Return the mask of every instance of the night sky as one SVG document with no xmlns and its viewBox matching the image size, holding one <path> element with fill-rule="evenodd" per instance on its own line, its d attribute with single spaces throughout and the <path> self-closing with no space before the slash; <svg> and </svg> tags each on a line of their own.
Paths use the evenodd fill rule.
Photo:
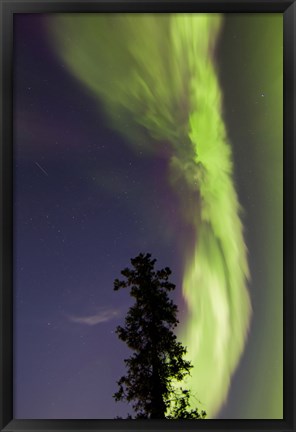
<svg viewBox="0 0 296 432">
<path fill-rule="evenodd" d="M 126 404 L 116 403 L 112 397 L 117 388 L 116 382 L 124 372 L 123 359 L 131 354 L 113 331 L 122 322 L 131 303 L 127 292 L 113 292 L 113 281 L 139 252 L 149 252 L 156 258 L 159 267 L 169 266 L 172 270 L 172 280 L 177 286 L 173 299 L 178 303 L 180 323 L 186 319 L 186 309 L 181 290 L 184 261 L 184 245 L 191 245 L 192 229 L 183 217 L 180 200 L 168 180 L 168 165 L 169 153 L 166 149 L 148 152 L 130 145 L 127 138 L 113 128 L 103 109 L 87 89 L 71 74 L 51 43 L 47 16 L 23 14 L 15 17 L 14 56 L 14 286 L 15 293 L 14 418 L 113 418 L 126 415 L 130 408 Z M 223 115 L 233 152 L 235 186 L 243 209 L 242 216 L 252 281 L 248 284 L 253 311 L 250 332 L 240 364 L 234 376 L 228 399 L 217 418 L 282 418 L 282 112 L 282 24 L 280 16 L 236 15 L 226 16 L 216 51 L 216 65 L 223 94 Z M 275 52 L 270 52 L 270 38 L 274 39 Z M 127 130 L 133 126 L 127 122 L 125 126 Z"/>
</svg>

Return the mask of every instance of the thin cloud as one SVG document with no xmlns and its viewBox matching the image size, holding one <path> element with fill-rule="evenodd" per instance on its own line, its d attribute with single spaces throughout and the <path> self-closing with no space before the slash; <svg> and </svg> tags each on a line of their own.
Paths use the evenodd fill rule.
<svg viewBox="0 0 296 432">
<path fill-rule="evenodd" d="M 109 321 L 120 315 L 120 312 L 116 309 L 106 309 L 100 311 L 94 315 L 80 317 L 76 316 L 70 316 L 68 317 L 70 321 L 81 324 L 92 326 Z"/>
</svg>

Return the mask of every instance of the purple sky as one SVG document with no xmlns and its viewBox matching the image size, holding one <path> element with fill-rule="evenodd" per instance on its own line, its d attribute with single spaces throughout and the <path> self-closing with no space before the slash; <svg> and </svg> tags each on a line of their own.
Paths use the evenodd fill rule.
<svg viewBox="0 0 296 432">
<path fill-rule="evenodd" d="M 139 252 L 150 252 L 156 257 L 160 266 L 169 266 L 174 269 L 173 282 L 180 283 L 175 270 L 180 270 L 180 242 L 184 237 L 187 228 L 179 224 L 177 199 L 166 182 L 166 156 L 145 157 L 131 149 L 122 137 L 108 127 L 105 119 L 91 99 L 64 69 L 64 65 L 54 56 L 48 44 L 43 19 L 32 17 L 17 17 L 15 53 L 15 142 L 15 287 L 16 329 L 15 384 L 16 388 L 15 415 L 19 418 L 113 418 L 117 415 L 125 415 L 129 407 L 114 402 L 112 395 L 117 389 L 116 382 L 124 372 L 123 359 L 130 354 L 114 333 L 115 328 L 123 319 L 130 302 L 126 292 L 113 292 L 113 281 Z M 183 231 L 181 240 L 174 233 Z"/>
<path fill-rule="evenodd" d="M 15 18 L 14 75 L 14 284 L 15 313 L 14 418 L 112 418 L 126 415 L 129 409 L 125 404 L 115 403 L 112 395 L 117 389 L 116 381 L 124 374 L 123 359 L 131 354 L 113 332 L 122 321 L 130 304 L 127 292 L 113 292 L 113 281 L 139 252 L 150 252 L 158 261 L 159 267 L 169 266 L 173 270 L 172 281 L 178 286 L 173 298 L 179 304 L 180 318 L 186 313 L 181 298 L 182 244 L 190 241 L 190 231 L 180 216 L 180 205 L 167 180 L 167 154 L 143 156 L 111 128 L 96 103 L 84 89 L 68 72 L 49 44 L 45 26 L 45 15 L 19 15 Z M 251 294 L 255 314 L 246 353 L 234 379 L 228 402 L 221 413 L 221 418 L 233 418 L 239 406 L 241 388 L 245 389 L 245 398 L 253 396 L 249 383 L 256 364 L 257 353 L 266 337 L 259 329 L 263 326 L 266 281 L 262 272 L 264 257 L 262 225 L 256 223 L 265 210 L 262 205 L 255 158 L 245 162 L 256 142 L 256 131 L 251 128 L 247 117 L 241 118 L 237 109 L 238 97 L 245 101 L 241 112 L 247 113 L 253 110 L 245 96 L 258 100 L 262 106 L 261 113 L 265 114 L 269 96 L 262 100 L 264 81 L 254 90 L 239 89 L 239 76 L 231 73 L 234 62 L 232 52 L 226 47 L 230 42 L 241 51 L 237 24 L 227 23 L 223 34 L 218 68 L 225 91 L 225 116 L 230 136 L 237 145 L 234 149 L 235 180 L 243 208 L 252 277 Z M 267 316 L 271 319 L 275 311 L 270 309 Z"/>
</svg>

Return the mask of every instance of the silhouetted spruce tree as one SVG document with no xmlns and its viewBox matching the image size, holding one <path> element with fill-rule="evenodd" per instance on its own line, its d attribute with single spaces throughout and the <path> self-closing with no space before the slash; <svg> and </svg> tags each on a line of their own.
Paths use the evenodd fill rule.
<svg viewBox="0 0 296 432">
<path fill-rule="evenodd" d="M 151 254 L 139 254 L 136 258 L 131 259 L 132 269 L 126 268 L 121 273 L 125 279 L 121 280 L 116 279 L 114 283 L 114 290 L 129 288 L 131 296 L 135 299 L 135 303 L 129 310 L 125 319 L 124 327 L 118 326 L 116 330 L 117 335 L 135 353 L 125 361 L 128 373 L 118 381 L 119 389 L 114 395 L 115 401 L 125 401 L 131 404 L 136 414 L 135 418 L 158 419 L 197 419 L 204 418 L 206 414 L 203 410 L 200 414 L 197 409 L 189 410 L 189 404 L 190 392 L 173 383 L 180 382 L 188 375 L 192 365 L 184 357 L 186 350 L 177 340 L 173 331 L 178 324 L 177 315 L 177 307 L 168 296 L 168 292 L 175 290 L 175 285 L 168 281 L 171 271 L 168 267 L 156 271 L 154 267 L 156 260 L 151 258 Z"/>
</svg>

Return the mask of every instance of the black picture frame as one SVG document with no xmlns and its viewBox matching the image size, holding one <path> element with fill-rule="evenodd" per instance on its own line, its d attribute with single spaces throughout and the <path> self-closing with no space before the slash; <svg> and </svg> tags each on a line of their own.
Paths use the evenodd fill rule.
<svg viewBox="0 0 296 432">
<path fill-rule="evenodd" d="M 148 431 L 231 430 L 270 431 L 281 430 L 286 432 L 295 430 L 295 329 L 294 258 L 295 236 L 294 229 L 295 199 L 295 184 L 294 171 L 296 167 L 294 150 L 295 136 L 295 29 L 296 9 L 295 0 L 251 0 L 245 1 L 223 0 L 149 0 L 122 0 L 94 1 L 42 0 L 0 0 L 1 58 L 0 71 L 1 93 L 0 110 L 1 150 L 0 203 L 0 221 L 1 225 L 0 242 L 1 307 L 0 318 L 1 331 L 0 362 L 0 425 L 2 431 L 85 431 L 89 430 L 108 431 L 124 431 L 137 430 Z M 58 13 L 60 12 L 217 12 L 226 13 L 275 12 L 283 14 L 284 26 L 284 416 L 283 420 L 230 420 L 186 421 L 96 420 L 17 420 L 13 418 L 13 209 L 12 204 L 13 182 L 13 131 L 12 114 L 13 28 L 13 15 L 19 13 Z"/>
</svg>

